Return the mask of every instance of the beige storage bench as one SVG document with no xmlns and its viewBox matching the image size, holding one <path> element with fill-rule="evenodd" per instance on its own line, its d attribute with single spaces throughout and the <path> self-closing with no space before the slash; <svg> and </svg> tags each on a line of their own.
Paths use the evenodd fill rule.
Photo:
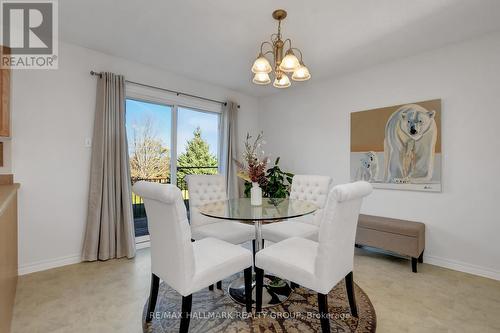
<svg viewBox="0 0 500 333">
<path fill-rule="evenodd" d="M 356 238 L 356 246 L 359 247 L 363 245 L 382 249 L 402 255 L 411 257 L 412 267 L 413 272 L 417 273 L 417 261 L 423 263 L 423 254 L 425 247 L 425 224 L 419 222 L 415 222 L 383 217 L 359 214 Z"/>
</svg>

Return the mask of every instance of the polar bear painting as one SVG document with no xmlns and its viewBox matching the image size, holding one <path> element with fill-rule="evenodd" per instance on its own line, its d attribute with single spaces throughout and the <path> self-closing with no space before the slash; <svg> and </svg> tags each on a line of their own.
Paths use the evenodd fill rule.
<svg viewBox="0 0 500 333">
<path fill-rule="evenodd" d="M 441 137 L 440 133 L 441 121 L 441 99 L 420 102 L 351 113 L 351 180 L 363 180 L 371 182 L 374 188 L 416 190 L 437 192 L 441 191 Z"/>
<path fill-rule="evenodd" d="M 384 152 L 384 159 L 385 163 L 384 174 L 385 182 L 396 183 L 427 183 L 431 180 L 433 173 L 435 148 L 437 137 L 437 127 L 434 119 L 436 112 L 433 110 L 428 110 L 416 104 L 409 104 L 401 107 L 392 114 L 388 121 L 385 129 Z"/>
<path fill-rule="evenodd" d="M 378 158 L 375 152 L 371 151 L 360 159 L 360 163 L 355 180 L 359 181 L 360 180 L 371 182 L 374 182 L 378 180 Z"/>
</svg>

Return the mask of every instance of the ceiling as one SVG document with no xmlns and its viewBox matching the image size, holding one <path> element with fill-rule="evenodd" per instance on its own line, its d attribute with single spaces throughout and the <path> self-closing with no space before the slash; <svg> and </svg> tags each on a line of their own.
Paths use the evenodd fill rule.
<svg viewBox="0 0 500 333">
<path fill-rule="evenodd" d="M 319 0 L 313 1 L 293 0 L 281 1 L 259 0 L 246 1 L 224 0 L 197 1 L 193 0 L 151 0 L 147 1 L 125 0 L 65 0 L 59 2 L 60 20 L 60 36 L 62 40 L 113 55 L 164 69 L 190 78 L 208 82 L 255 96 L 262 96 L 280 92 L 271 86 L 260 87 L 252 84 L 250 68 L 259 51 L 260 43 L 276 31 L 276 24 L 270 15 L 274 9 L 283 8 L 289 12 L 282 26 L 283 35 L 292 39 L 294 45 L 303 51 L 305 64 L 310 68 L 313 80 L 334 76 L 398 58 L 407 56 L 443 45 L 500 30 L 500 0 Z M 296 86 L 308 84 L 291 82 Z"/>
</svg>

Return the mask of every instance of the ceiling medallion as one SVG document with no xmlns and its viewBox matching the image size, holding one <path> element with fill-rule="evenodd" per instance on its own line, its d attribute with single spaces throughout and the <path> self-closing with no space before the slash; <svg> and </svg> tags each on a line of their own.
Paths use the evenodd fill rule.
<svg viewBox="0 0 500 333">
<path fill-rule="evenodd" d="M 302 58 L 302 53 L 299 49 L 292 47 L 291 40 L 289 39 L 282 40 L 281 29 L 281 21 L 286 18 L 287 12 L 282 9 L 274 10 L 272 17 L 278 21 L 278 32 L 271 35 L 270 42 L 266 41 L 261 44 L 260 52 L 251 69 L 254 74 L 253 83 L 260 85 L 266 85 L 271 82 L 270 73 L 273 72 L 274 76 L 273 86 L 277 88 L 288 88 L 291 84 L 290 79 L 287 74 L 292 74 L 291 77 L 293 81 L 304 81 L 309 80 L 311 76 L 308 69 L 304 64 Z M 266 57 L 268 54 L 272 53 L 274 68 Z M 263 51 L 265 46 L 269 46 L 271 49 L 267 51 Z M 283 57 L 283 52 L 288 42 L 288 47 Z M 296 57 L 295 52 L 299 53 L 300 60 Z"/>
</svg>

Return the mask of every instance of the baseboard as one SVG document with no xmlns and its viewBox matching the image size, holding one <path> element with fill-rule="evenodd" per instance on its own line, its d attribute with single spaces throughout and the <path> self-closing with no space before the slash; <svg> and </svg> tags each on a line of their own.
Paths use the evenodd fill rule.
<svg viewBox="0 0 500 333">
<path fill-rule="evenodd" d="M 496 280 L 500 280 L 500 271 L 459 261 L 444 258 L 435 256 L 429 256 L 424 253 L 424 263 L 438 266 L 458 271 L 489 278 Z"/>
<path fill-rule="evenodd" d="M 500 280 L 500 271 L 492 270 L 492 269 L 463 262 L 455 260 L 449 259 L 444 258 L 436 256 L 428 255 L 424 252 L 424 263 L 429 264 L 462 272 L 484 277 L 496 280 Z M 398 257 L 403 258 L 409 258 L 404 256 L 388 251 L 381 249 L 368 246 L 362 246 L 367 250 L 379 253 Z"/>
<path fill-rule="evenodd" d="M 57 258 L 53 259 L 45 260 L 20 266 L 18 272 L 18 276 L 29 274 L 63 266 L 80 263 L 82 260 L 81 254 L 76 255 Z M 148 240 L 136 244 L 136 249 L 142 249 L 150 247 L 150 241 Z"/>
<path fill-rule="evenodd" d="M 75 264 L 82 262 L 81 254 L 76 255 L 57 258 L 53 259 L 45 260 L 20 266 L 19 269 L 19 275 L 24 275 L 37 272 L 59 267 L 68 265 Z"/>
</svg>

